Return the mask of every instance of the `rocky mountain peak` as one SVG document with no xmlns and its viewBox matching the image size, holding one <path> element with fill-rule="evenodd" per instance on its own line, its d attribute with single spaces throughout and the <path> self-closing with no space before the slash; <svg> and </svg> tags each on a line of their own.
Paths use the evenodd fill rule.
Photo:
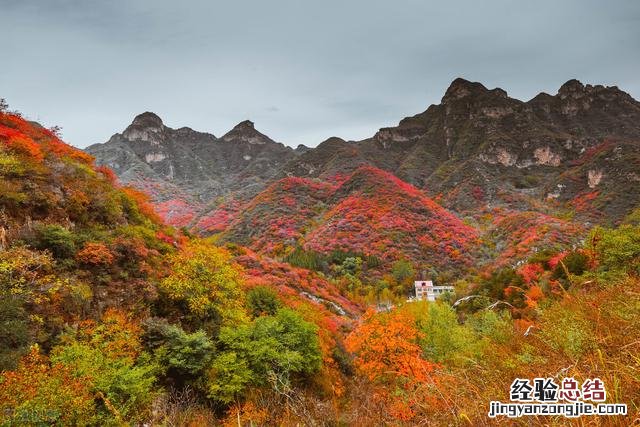
<svg viewBox="0 0 640 427">
<path fill-rule="evenodd" d="M 252 144 L 260 144 L 273 143 L 274 141 L 267 136 L 256 130 L 253 122 L 249 120 L 244 120 L 235 126 L 220 139 L 227 142 L 236 141 Z"/>
<path fill-rule="evenodd" d="M 575 97 L 575 95 L 580 94 L 585 91 L 585 87 L 579 80 L 575 79 L 570 79 L 559 88 L 558 93 L 561 99 L 568 97 Z"/>
<path fill-rule="evenodd" d="M 236 125 L 233 129 L 233 130 L 244 131 L 255 130 L 255 126 L 253 121 L 248 120 L 244 120 Z"/>
<path fill-rule="evenodd" d="M 144 112 L 144 113 L 137 115 L 134 119 L 131 125 L 136 126 L 152 128 L 160 128 L 163 126 L 163 122 L 161 118 L 156 114 L 152 112 Z"/>
<path fill-rule="evenodd" d="M 476 82 L 472 82 L 462 78 L 456 78 L 450 85 L 442 99 L 442 104 L 450 101 L 459 99 L 464 98 L 470 95 L 484 93 L 489 91 L 485 86 L 480 83 Z"/>
<path fill-rule="evenodd" d="M 131 141 L 140 140 L 150 142 L 153 144 L 159 144 L 164 139 L 165 127 L 161 118 L 156 114 L 152 112 L 145 112 L 135 117 L 133 121 L 125 130 L 122 135 L 126 139 Z"/>
</svg>

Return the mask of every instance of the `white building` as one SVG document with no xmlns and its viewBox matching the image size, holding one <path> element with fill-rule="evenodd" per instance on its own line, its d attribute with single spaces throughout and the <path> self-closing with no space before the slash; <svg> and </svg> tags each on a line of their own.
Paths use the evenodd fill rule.
<svg viewBox="0 0 640 427">
<path fill-rule="evenodd" d="M 415 299 L 419 301 L 423 300 L 432 301 L 439 297 L 443 294 L 447 292 L 454 291 L 454 286 L 434 286 L 432 280 L 420 280 L 414 282 L 415 294 Z"/>
</svg>

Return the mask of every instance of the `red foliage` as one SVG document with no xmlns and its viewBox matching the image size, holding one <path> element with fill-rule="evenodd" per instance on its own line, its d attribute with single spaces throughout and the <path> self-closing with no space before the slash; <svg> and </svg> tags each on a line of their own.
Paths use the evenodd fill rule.
<svg viewBox="0 0 640 427">
<path fill-rule="evenodd" d="M 86 164 L 93 164 L 93 157 L 82 151 L 68 145 L 61 141 L 52 131 L 35 125 L 14 114 L 0 113 L 0 141 L 8 148 L 20 154 L 28 156 L 37 161 L 42 161 L 45 156 L 50 155 L 56 158 L 67 157 Z"/>
<path fill-rule="evenodd" d="M 335 249 L 358 252 L 374 255 L 386 261 L 402 258 L 439 265 L 451 263 L 470 263 L 469 251 L 477 242 L 477 232 L 429 198 L 421 191 L 391 174 L 372 167 L 365 166 L 360 168 L 335 191 L 336 196 L 344 194 L 332 208 L 324 214 L 321 225 L 305 236 L 305 247 L 320 252 L 328 252 Z"/>
<path fill-rule="evenodd" d="M 240 211 L 242 204 L 238 201 L 233 199 L 228 201 L 211 212 L 201 217 L 194 228 L 208 232 L 217 232 L 224 231 L 231 223 L 235 219 L 235 215 Z"/>
<path fill-rule="evenodd" d="M 555 269 L 560 262 L 561 261 L 569 254 L 566 250 L 555 255 L 551 258 L 549 259 L 548 264 L 551 269 Z"/>
<path fill-rule="evenodd" d="M 230 208 L 243 214 L 233 219 L 228 218 L 225 211 L 215 211 L 213 217 L 209 219 L 207 225 L 215 223 L 214 219 L 225 225 L 229 224 L 229 232 L 233 234 L 236 240 L 243 241 L 246 236 L 254 236 L 252 241 L 243 243 L 249 243 L 251 248 L 272 254 L 282 251 L 284 245 L 294 246 L 302 238 L 317 212 L 322 209 L 335 189 L 334 185 L 320 181 L 296 177 L 289 177 L 274 183 L 253 199 L 241 209 L 237 206 Z M 215 231 L 211 225 L 208 230 Z M 222 208 L 229 212 L 229 208 Z"/>
<path fill-rule="evenodd" d="M 483 188 L 479 186 L 474 186 L 471 193 L 475 200 L 478 201 L 484 201 L 485 197 L 485 194 Z"/>
<path fill-rule="evenodd" d="M 611 140 L 605 140 L 597 145 L 586 150 L 578 159 L 574 160 L 569 163 L 572 166 L 578 166 L 582 165 L 586 163 L 601 153 L 606 151 L 615 146 L 616 142 Z"/>
<path fill-rule="evenodd" d="M 245 280 L 248 287 L 263 285 L 274 287 L 286 299 L 290 299 L 293 305 L 299 304 L 302 296 L 302 300 L 309 303 L 325 308 L 328 318 L 334 317 L 329 310 L 337 311 L 338 306 L 349 316 L 354 316 L 361 312 L 361 308 L 351 301 L 340 294 L 335 285 L 316 273 L 306 269 L 294 267 L 286 263 L 282 263 L 260 255 L 248 249 L 243 248 L 242 253 L 235 258 L 236 262 L 244 267 Z M 314 300 L 313 296 L 325 301 Z M 336 317 L 336 322 L 341 322 Z"/>
<path fill-rule="evenodd" d="M 51 133 L 51 138 L 44 141 L 43 144 L 47 147 L 47 151 L 54 154 L 58 158 L 64 157 L 68 157 L 82 163 L 89 164 L 93 164 L 94 160 L 92 156 L 85 152 L 72 147 L 65 143 L 60 140 Z"/>
<path fill-rule="evenodd" d="M 171 229 L 166 229 L 163 231 L 158 231 L 155 236 L 160 240 L 166 243 L 175 247 L 180 248 L 186 243 L 187 239 L 182 233 L 175 231 L 177 232 L 168 235 L 165 231 L 171 231 Z"/>
<path fill-rule="evenodd" d="M 592 202 L 597 199 L 599 195 L 599 191 L 593 191 L 581 193 L 575 196 L 574 199 L 569 202 L 570 205 L 573 206 L 576 212 L 581 212 L 590 211 L 593 209 Z"/>
<path fill-rule="evenodd" d="M 537 264 L 526 264 L 520 267 L 517 272 L 523 279 L 524 283 L 527 285 L 531 285 L 537 282 L 541 275 L 544 271 L 544 269 L 541 265 L 536 263 Z"/>
<path fill-rule="evenodd" d="M 498 257 L 495 266 L 502 266 L 507 265 L 517 260 L 525 259 L 533 254 L 539 248 L 560 245 L 569 245 L 578 241 L 584 232 L 583 228 L 576 224 L 568 221 L 537 212 L 531 211 L 520 212 L 516 211 L 496 211 L 493 225 L 492 238 L 497 241 L 503 241 L 506 248 Z"/>
<path fill-rule="evenodd" d="M 96 166 L 96 171 L 101 174 L 111 183 L 115 185 L 118 181 L 117 177 L 113 171 L 113 170 L 106 166 L 98 166 L 97 168 Z"/>
<path fill-rule="evenodd" d="M 16 153 L 17 154 L 26 156 L 40 163 L 44 159 L 44 155 L 38 144 L 22 133 L 13 129 L 0 125 L 0 142 L 8 149 Z"/>
<path fill-rule="evenodd" d="M 157 213 L 166 223 L 178 227 L 184 227 L 190 224 L 196 213 L 196 208 L 191 204 L 181 199 L 173 199 L 159 203 L 156 203 L 154 206 Z"/>
</svg>

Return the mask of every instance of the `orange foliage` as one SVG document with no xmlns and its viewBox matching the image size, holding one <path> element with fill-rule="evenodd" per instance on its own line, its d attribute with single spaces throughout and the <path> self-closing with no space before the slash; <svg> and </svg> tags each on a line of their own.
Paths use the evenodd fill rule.
<svg viewBox="0 0 640 427">
<path fill-rule="evenodd" d="M 76 256 L 79 262 L 90 265 L 97 266 L 111 265 L 115 258 L 112 252 L 104 244 L 88 242 L 84 246 L 77 254 Z"/>
<path fill-rule="evenodd" d="M 38 347 L 34 345 L 29 353 L 22 358 L 16 370 L 3 372 L 0 376 L 0 407 L 4 412 L 0 417 L 0 423 L 7 425 L 13 424 L 5 417 L 12 414 L 18 418 L 27 415 L 40 417 L 41 425 L 74 425 L 81 420 L 86 420 L 94 408 L 93 404 L 94 398 L 88 387 L 89 382 L 87 378 L 78 377 L 69 369 L 62 365 L 50 365 L 48 358 L 40 354 Z"/>
<path fill-rule="evenodd" d="M 57 158 L 67 157 L 86 164 L 93 164 L 94 158 L 83 151 L 70 146 L 61 141 L 52 131 L 35 125 L 14 114 L 10 114 L 0 113 L 0 140 L 4 145 L 18 153 L 28 156 L 37 161 L 42 161 L 46 155 L 50 154 Z"/>
<path fill-rule="evenodd" d="M 137 206 L 139 211 L 145 216 L 153 221 L 153 222 L 158 224 L 162 222 L 161 218 L 158 215 L 149 201 L 149 196 L 142 192 L 131 187 L 123 187 L 122 190 Z"/>
<path fill-rule="evenodd" d="M 543 299 L 545 295 L 540 287 L 536 285 L 532 285 L 527 291 L 526 294 L 527 300 L 527 304 L 529 307 L 533 307 L 537 306 L 537 302 L 542 299 Z"/>
<path fill-rule="evenodd" d="M 96 166 L 96 171 L 104 176 L 107 180 L 113 184 L 117 184 L 117 178 L 113 170 L 106 166 L 98 166 L 97 168 Z"/>
<path fill-rule="evenodd" d="M 84 324 L 80 331 L 80 336 L 85 338 L 93 344 L 102 349 L 106 355 L 115 359 L 129 358 L 134 360 L 139 355 L 142 349 L 142 345 L 140 341 L 141 329 L 139 324 L 130 319 L 122 310 L 110 308 L 105 311 L 101 323 L 97 325 L 88 322 Z"/>
<path fill-rule="evenodd" d="M 516 272 L 522 277 L 525 284 L 530 285 L 538 281 L 539 277 L 545 271 L 541 264 L 526 264 L 521 267 Z"/>
<path fill-rule="evenodd" d="M 415 318 L 409 313 L 398 311 L 376 315 L 372 309 L 365 313 L 362 324 L 347 337 L 345 343 L 348 350 L 356 354 L 355 363 L 356 367 L 371 380 L 383 380 L 396 377 L 402 377 L 419 382 L 426 381 L 434 368 L 434 364 L 421 358 L 422 350 L 416 342 L 422 334 L 415 328 Z"/>
<path fill-rule="evenodd" d="M 67 157 L 85 164 L 93 164 L 94 158 L 86 152 L 77 149 L 63 142 L 52 134 L 51 134 L 49 139 L 44 140 L 47 151 L 53 154 L 58 158 Z"/>
<path fill-rule="evenodd" d="M 10 150 L 18 154 L 26 156 L 36 161 L 40 162 L 45 158 L 39 145 L 22 133 L 13 129 L 0 125 L 0 142 Z"/>
<path fill-rule="evenodd" d="M 416 328 L 416 319 L 411 313 L 396 309 L 389 313 L 376 313 L 370 308 L 363 317 L 363 323 L 350 334 L 345 341 L 346 349 L 356 354 L 354 363 L 358 371 L 377 384 L 373 399 L 387 411 L 395 420 L 408 421 L 416 417 L 416 410 L 427 402 L 431 406 L 439 404 L 427 389 L 437 383 L 434 373 L 436 365 L 422 358 L 422 350 L 417 342 L 423 334 Z"/>
</svg>

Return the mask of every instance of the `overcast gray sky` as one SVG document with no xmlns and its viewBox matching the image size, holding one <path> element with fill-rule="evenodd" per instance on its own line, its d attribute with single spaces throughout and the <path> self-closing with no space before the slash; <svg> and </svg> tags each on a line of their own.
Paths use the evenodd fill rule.
<svg viewBox="0 0 640 427">
<path fill-rule="evenodd" d="M 135 115 L 146 110 L 157 112 L 170 127 L 187 126 L 219 136 L 244 119 L 252 119 L 258 129 L 277 140 L 295 146 L 300 143 L 312 146 L 333 135 L 356 140 L 371 136 L 378 128 L 395 124 L 402 118 L 425 110 L 431 103 L 438 103 L 449 83 L 459 76 L 493 87 L 502 87 L 514 98 L 529 99 L 542 90 L 553 94 L 566 79 L 577 78 L 585 83 L 616 85 L 640 99 L 640 0 L 435 1 L 403 0 L 238 0 L 230 1 L 102 0 L 0 0 L 0 94 L 12 107 L 47 126 L 62 125 L 65 141 L 81 147 L 104 141 L 127 126 Z"/>
</svg>

